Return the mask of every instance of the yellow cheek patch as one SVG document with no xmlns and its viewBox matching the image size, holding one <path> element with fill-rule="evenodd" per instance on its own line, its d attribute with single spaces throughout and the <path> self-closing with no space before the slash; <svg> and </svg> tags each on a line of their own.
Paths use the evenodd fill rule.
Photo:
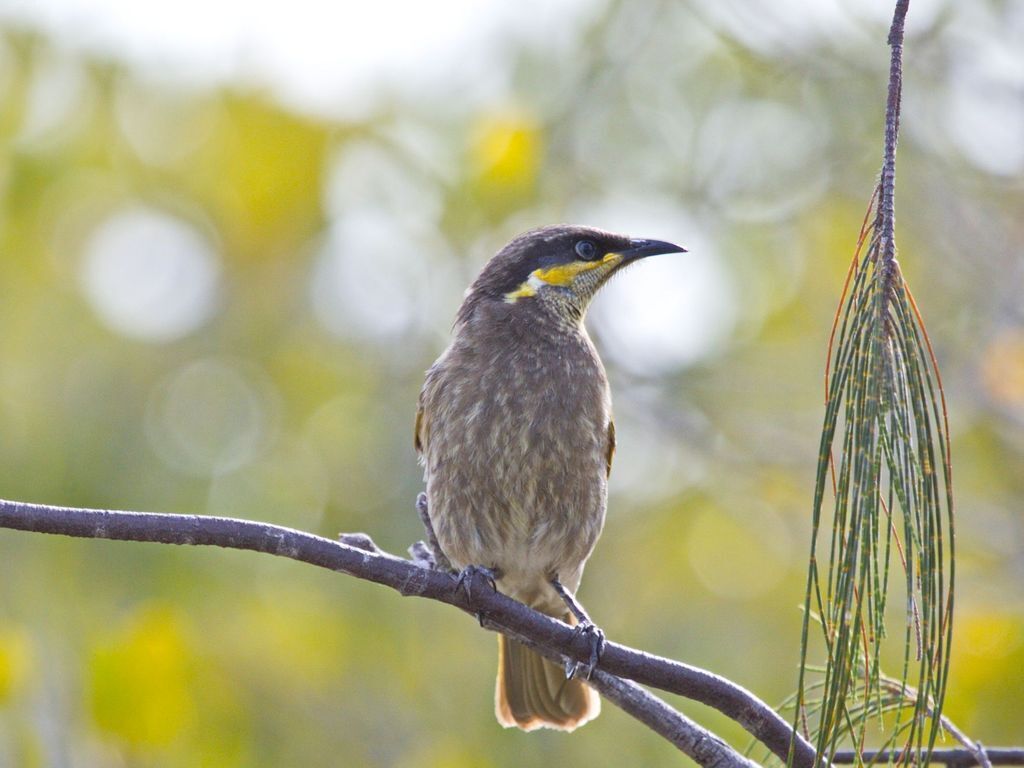
<svg viewBox="0 0 1024 768">
<path fill-rule="evenodd" d="M 571 284 L 580 274 L 603 267 L 616 264 L 622 259 L 621 255 L 614 253 L 608 253 L 602 259 L 594 261 L 577 261 L 545 269 L 536 270 L 530 275 L 547 284 L 564 287 Z"/>
<path fill-rule="evenodd" d="M 535 296 L 542 283 L 537 276 L 537 271 L 533 271 L 526 282 L 521 283 L 519 287 L 515 290 L 505 294 L 503 299 L 508 303 L 514 303 L 520 299 Z"/>
<path fill-rule="evenodd" d="M 526 282 L 523 282 L 519 288 L 504 295 L 505 302 L 510 303 L 514 303 L 521 298 L 532 297 L 536 295 L 536 290 Z"/>
<path fill-rule="evenodd" d="M 572 284 L 577 277 L 584 273 L 604 267 L 613 267 L 623 260 L 619 253 L 608 253 L 602 259 L 594 261 L 577 261 L 544 269 L 538 269 L 533 271 L 526 282 L 521 283 L 517 289 L 505 294 L 504 298 L 507 303 L 514 303 L 521 298 L 536 296 L 538 290 L 543 285 L 566 287 Z"/>
</svg>

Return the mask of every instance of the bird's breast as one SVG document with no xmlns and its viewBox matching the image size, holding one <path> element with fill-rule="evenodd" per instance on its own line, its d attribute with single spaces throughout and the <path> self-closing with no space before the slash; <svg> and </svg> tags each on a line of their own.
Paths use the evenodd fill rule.
<svg viewBox="0 0 1024 768">
<path fill-rule="evenodd" d="M 478 337 L 471 333 L 460 334 L 428 375 L 422 406 L 429 422 L 429 439 L 424 451 L 431 516 L 441 545 L 455 565 L 477 564 L 542 571 L 560 563 L 583 564 L 601 530 L 606 506 L 606 463 L 610 401 L 604 369 L 590 342 L 582 333 L 552 340 L 507 333 L 505 338 Z"/>
</svg>

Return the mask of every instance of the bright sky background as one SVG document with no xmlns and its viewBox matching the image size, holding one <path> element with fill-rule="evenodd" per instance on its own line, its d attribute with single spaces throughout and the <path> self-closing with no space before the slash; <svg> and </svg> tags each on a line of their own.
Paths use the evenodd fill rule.
<svg viewBox="0 0 1024 768">
<path fill-rule="evenodd" d="M 591 0 L 433 0 L 424 3 L 411 0 L 287 0 L 0 0 L 0 18 L 25 21 L 72 45 L 136 62 L 157 76 L 187 77 L 202 81 L 242 80 L 269 85 L 282 100 L 303 108 L 330 113 L 364 110 L 384 83 L 413 93 L 428 80 L 436 87 L 441 73 L 450 87 L 486 87 L 489 60 L 503 52 L 495 40 L 511 38 L 546 47 L 559 46 L 605 5 Z M 743 0 L 705 0 L 706 15 L 755 47 L 769 48 L 819 36 L 850 36 L 852 19 L 866 19 L 882 23 L 891 16 L 892 0 L 784 0 L 770 5 Z M 908 32 L 928 24 L 944 4 L 943 0 L 916 0 L 908 22 Z"/>
<path fill-rule="evenodd" d="M 234 80 L 270 86 L 282 101 L 301 108 L 329 114 L 358 113 L 372 105 L 372 93 L 388 85 L 413 93 L 428 82 L 436 88 L 442 74 L 452 87 L 480 86 L 490 58 L 502 53 L 494 48 L 495 37 L 527 35 L 541 45 L 556 45 L 581 23 L 583 15 L 595 5 L 587 0 L 518 0 L 514 3 L 476 0 L 432 0 L 428 3 L 405 0 L 375 0 L 371 2 L 295 0 L 0 0 L 0 18 L 27 21 L 77 48 L 107 53 L 136 63 L 156 77 L 188 78 L 200 83 Z M 451 83 L 452 74 L 462 75 Z"/>
</svg>

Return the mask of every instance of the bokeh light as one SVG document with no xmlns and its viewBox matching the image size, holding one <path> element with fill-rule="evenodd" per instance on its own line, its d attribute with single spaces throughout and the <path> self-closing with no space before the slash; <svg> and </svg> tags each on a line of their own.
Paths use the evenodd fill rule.
<svg viewBox="0 0 1024 768">
<path fill-rule="evenodd" d="M 254 459 L 273 437 L 275 423 L 274 402 L 269 383 L 256 370 L 224 359 L 200 359 L 186 365 L 157 386 L 152 395 L 147 412 L 147 432 L 152 449 L 176 470 L 204 475 L 217 475 L 238 469 Z"/>
<path fill-rule="evenodd" d="M 24 121 L 18 133 L 18 141 L 25 144 L 55 142 L 65 140 L 88 121 L 91 109 L 95 106 L 92 92 L 94 87 L 78 59 L 63 52 L 53 51 L 42 57 L 29 88 Z"/>
<path fill-rule="evenodd" d="M 767 100 L 725 100 L 709 114 L 700 132 L 696 149 L 696 173 L 714 200 L 729 202 L 733 214 L 743 218 L 776 220 L 811 203 L 825 188 L 827 167 L 821 162 L 822 126 L 825 116 L 814 114 L 814 101 L 804 100 L 800 110 Z M 766 145 L 774 148 L 770 154 L 763 151 Z"/>
<path fill-rule="evenodd" d="M 1024 168 L 1024 144 L 1019 139 L 1024 133 L 1024 104 L 1019 96 L 1024 84 L 1024 64 L 1017 49 L 987 46 L 957 64 L 951 86 L 946 111 L 950 136 L 969 160 L 984 171 L 1001 176 L 1018 176 Z M 1024 21 L 1019 32 L 1024 33 Z"/>
<path fill-rule="evenodd" d="M 400 336 L 417 328 L 423 312 L 419 311 L 421 287 L 427 284 L 429 267 L 423 253 L 424 244 L 413 232 L 405 231 L 389 217 L 372 209 L 356 210 L 335 221 L 326 236 L 311 273 L 311 297 L 316 315 L 326 328 L 337 334 L 357 337 L 374 336 Z"/>
<path fill-rule="evenodd" d="M 719 350 L 730 332 L 735 312 L 733 290 L 720 262 L 710 253 L 697 252 L 648 260 L 614 279 L 606 289 L 607 299 L 599 307 L 595 320 L 608 353 L 627 369 L 651 376 L 692 364 Z M 651 301 L 651 295 L 663 296 L 659 301 Z"/>
<path fill-rule="evenodd" d="M 150 341 L 169 341 L 190 333 L 207 321 L 216 309 L 220 262 L 211 245 L 197 230 L 177 217 L 140 206 L 131 206 L 114 213 L 99 224 L 84 248 L 81 281 L 86 297 L 99 317 L 110 329 L 122 334 Z"/>
</svg>

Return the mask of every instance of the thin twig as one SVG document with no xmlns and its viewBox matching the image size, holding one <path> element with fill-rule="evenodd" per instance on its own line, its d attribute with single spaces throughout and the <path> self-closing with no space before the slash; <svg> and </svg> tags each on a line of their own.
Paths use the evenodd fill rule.
<svg viewBox="0 0 1024 768">
<path fill-rule="evenodd" d="M 669 706 L 636 683 L 615 676 L 598 669 L 591 674 L 590 683 L 607 699 L 657 732 L 701 765 L 720 767 L 738 765 L 744 768 L 758 768 L 758 764 L 736 753 L 731 747 L 716 736 Z M 680 718 L 686 723 L 684 728 L 679 727 Z"/>
<path fill-rule="evenodd" d="M 26 531 L 80 537 L 186 545 L 208 545 L 256 551 L 289 558 L 388 586 L 405 595 L 434 599 L 483 617 L 485 625 L 528 639 L 536 647 L 575 661 L 588 661 L 592 649 L 589 642 L 566 625 L 493 590 L 481 588 L 459 589 L 453 576 L 381 551 L 366 535 L 347 535 L 342 543 L 281 526 L 230 518 L 70 508 L 0 500 L 0 527 Z M 784 760 L 792 738 L 790 728 L 776 712 L 744 688 L 709 672 L 608 641 L 597 666 L 600 671 L 677 694 L 710 705 L 730 717 Z M 804 739 L 797 738 L 795 767 L 814 767 L 814 751 Z M 664 710 L 660 715 L 652 710 L 650 716 L 664 720 Z M 675 728 L 686 728 L 678 720 Z"/>
<path fill-rule="evenodd" d="M 976 753 L 969 749 L 958 748 L 954 749 L 936 749 L 929 756 L 930 763 L 947 765 L 953 768 L 964 768 L 981 764 Z M 991 765 L 1014 766 L 1024 765 L 1024 748 L 984 748 Z M 864 763 L 885 764 L 897 760 L 902 750 L 886 751 L 879 752 L 868 751 L 859 756 Z M 839 750 L 832 759 L 835 764 L 851 764 L 857 761 L 857 754 L 852 750 Z"/>
<path fill-rule="evenodd" d="M 895 226 L 895 159 L 899 128 L 902 85 L 902 55 L 905 19 L 910 0 L 898 0 L 889 33 L 888 42 L 891 48 L 890 74 L 886 110 L 883 165 L 881 175 L 881 192 L 879 200 L 880 230 L 882 258 L 884 263 L 891 264 L 895 259 L 895 244 L 894 240 Z"/>
</svg>

